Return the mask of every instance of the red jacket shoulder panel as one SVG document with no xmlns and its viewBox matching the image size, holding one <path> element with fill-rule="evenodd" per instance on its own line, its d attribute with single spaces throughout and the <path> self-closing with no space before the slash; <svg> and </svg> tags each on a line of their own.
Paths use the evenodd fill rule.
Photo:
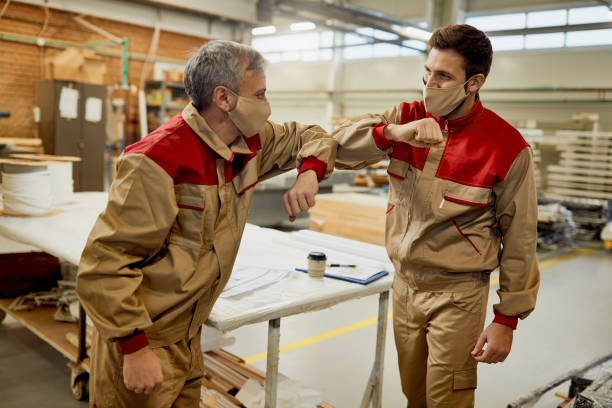
<svg viewBox="0 0 612 408">
<path fill-rule="evenodd" d="M 183 183 L 205 185 L 216 185 L 218 181 L 216 171 L 216 154 L 191 129 L 179 114 L 138 142 L 127 147 L 124 154 L 144 154 L 165 170 L 168 175 L 173 178 L 175 184 Z"/>
</svg>

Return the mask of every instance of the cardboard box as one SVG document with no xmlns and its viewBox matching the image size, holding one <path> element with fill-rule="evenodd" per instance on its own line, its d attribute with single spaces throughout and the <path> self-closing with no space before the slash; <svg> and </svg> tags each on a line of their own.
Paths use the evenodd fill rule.
<svg viewBox="0 0 612 408">
<path fill-rule="evenodd" d="M 106 72 L 106 63 L 103 57 L 97 56 L 93 50 L 83 50 L 72 47 L 63 51 L 52 58 L 47 59 L 45 63 L 45 79 L 51 79 L 73 81 L 96 84 L 104 84 L 104 75 Z"/>
<path fill-rule="evenodd" d="M 166 81 L 173 82 L 183 82 L 184 80 L 184 73 L 183 69 L 175 68 L 171 68 L 173 69 L 168 69 L 164 71 L 164 76 Z"/>
</svg>

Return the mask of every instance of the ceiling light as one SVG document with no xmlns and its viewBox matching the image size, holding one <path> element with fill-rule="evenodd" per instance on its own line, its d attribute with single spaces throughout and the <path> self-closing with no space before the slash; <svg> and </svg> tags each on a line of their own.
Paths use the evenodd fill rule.
<svg viewBox="0 0 612 408">
<path fill-rule="evenodd" d="M 257 36 L 257 35 L 261 35 L 272 34 L 276 32 L 276 27 L 274 26 L 259 26 L 261 27 L 256 27 L 251 30 L 252 35 Z"/>
<path fill-rule="evenodd" d="M 299 23 L 294 23 L 290 25 L 291 32 L 292 31 L 303 31 L 312 30 L 316 28 L 315 24 L 311 22 L 297 22 Z"/>
</svg>

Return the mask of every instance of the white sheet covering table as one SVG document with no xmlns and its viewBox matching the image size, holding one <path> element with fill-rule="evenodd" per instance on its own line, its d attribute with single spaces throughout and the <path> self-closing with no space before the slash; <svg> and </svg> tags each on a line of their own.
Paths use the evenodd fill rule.
<svg viewBox="0 0 612 408">
<path fill-rule="evenodd" d="M 381 407 L 384 352 L 389 292 L 392 281 L 392 268 L 384 248 L 377 246 L 306 230 L 289 233 L 247 225 L 236 263 L 238 267 L 268 268 L 276 270 L 289 269 L 286 277 L 277 282 L 244 294 L 218 299 L 206 324 L 223 331 L 229 331 L 248 324 L 269 321 L 266 393 L 266 407 L 276 407 L 276 390 L 279 354 L 280 319 L 287 316 L 327 308 L 338 303 L 370 295 L 379 294 L 378 329 L 374 363 L 361 406 Z M 89 233 L 98 215 L 106 205 L 106 193 L 76 193 L 76 203 L 61 207 L 59 213 L 46 217 L 14 217 L 0 216 L 0 234 L 8 238 L 31 245 L 71 263 L 77 265 Z M 376 267 L 388 270 L 391 274 L 367 285 L 361 285 L 328 278 L 320 279 L 310 278 L 307 274 L 295 271 L 295 267 L 305 267 L 307 253 L 314 250 L 326 252 L 329 262 Z"/>
</svg>

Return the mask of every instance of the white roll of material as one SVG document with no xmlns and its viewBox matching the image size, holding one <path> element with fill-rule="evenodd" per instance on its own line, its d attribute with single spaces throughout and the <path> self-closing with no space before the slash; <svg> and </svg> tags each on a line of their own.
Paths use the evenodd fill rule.
<svg viewBox="0 0 612 408">
<path fill-rule="evenodd" d="M 51 189 L 53 197 L 53 205 L 56 206 L 70 204 L 73 200 L 73 185 L 74 183 L 72 177 L 72 162 L 57 162 L 53 163 L 49 163 L 48 167 L 51 177 Z"/>
<path fill-rule="evenodd" d="M 2 173 L 3 213 L 13 215 L 40 215 L 45 214 L 51 211 L 53 207 L 53 197 L 51 187 L 51 173 L 47 170 L 43 170 L 25 173 Z"/>
</svg>

